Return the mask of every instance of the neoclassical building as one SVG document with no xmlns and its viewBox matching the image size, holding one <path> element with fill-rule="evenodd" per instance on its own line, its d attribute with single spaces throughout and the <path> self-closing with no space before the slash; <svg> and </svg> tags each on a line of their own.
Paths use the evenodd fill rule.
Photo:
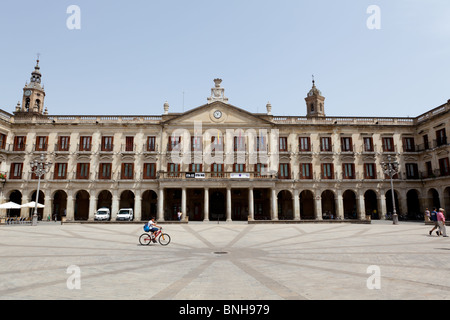
<svg viewBox="0 0 450 320">
<path fill-rule="evenodd" d="M 68 220 L 92 220 L 97 208 L 107 207 L 111 210 L 113 221 L 120 208 L 133 208 L 138 221 L 155 216 L 159 221 L 176 219 L 179 210 L 192 221 L 239 220 L 280 220 L 365 219 L 368 214 L 374 219 L 383 219 L 393 210 L 390 180 L 383 171 L 382 163 L 389 160 L 399 162 L 399 172 L 394 178 L 394 196 L 397 212 L 413 219 L 427 207 L 450 207 L 450 191 L 449 144 L 446 134 L 450 129 L 450 101 L 414 118 L 372 117 L 326 117 L 325 99 L 314 83 L 305 98 L 306 116 L 277 116 L 272 114 L 272 106 L 268 103 L 266 113 L 252 113 L 230 104 L 220 79 L 216 79 L 206 104 L 182 113 L 171 113 L 169 103 L 164 103 L 162 115 L 83 115 L 61 116 L 49 114 L 45 106 L 45 93 L 38 61 L 29 81 L 23 89 L 22 102 L 17 104 L 13 113 L 0 110 L 0 170 L 5 178 L 2 182 L 1 203 L 11 201 L 21 204 L 36 200 L 38 178 L 31 170 L 30 163 L 43 155 L 51 163 L 50 170 L 41 179 L 39 201 L 46 206 L 39 213 L 41 217 L 56 216 L 59 220 L 64 214 Z M 28 208 L 10 212 L 15 215 L 29 216 Z"/>
</svg>

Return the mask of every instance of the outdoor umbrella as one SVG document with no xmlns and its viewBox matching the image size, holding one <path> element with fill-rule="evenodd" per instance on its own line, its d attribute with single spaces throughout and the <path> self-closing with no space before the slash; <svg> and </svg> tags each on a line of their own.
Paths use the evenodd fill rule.
<svg viewBox="0 0 450 320">
<path fill-rule="evenodd" d="M 9 216 L 9 210 L 12 209 L 21 209 L 21 206 L 19 204 L 12 202 L 7 202 L 9 203 L 5 203 L 0 205 L 0 209 L 7 209 L 8 211 L 8 218 Z"/>
<path fill-rule="evenodd" d="M 9 203 L 5 203 L 0 205 L 0 209 L 20 209 L 21 207 L 22 206 L 18 204 L 13 202 L 7 202 Z"/>
<path fill-rule="evenodd" d="M 22 208 L 35 208 L 36 203 L 34 202 L 36 201 L 32 201 L 32 202 L 27 203 L 20 206 Z M 37 206 L 37 208 L 43 208 L 46 207 L 42 204 L 38 203 Z"/>
</svg>

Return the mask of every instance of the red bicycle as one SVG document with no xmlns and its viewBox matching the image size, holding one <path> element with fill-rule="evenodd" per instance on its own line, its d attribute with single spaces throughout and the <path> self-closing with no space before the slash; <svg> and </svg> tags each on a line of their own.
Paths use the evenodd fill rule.
<svg viewBox="0 0 450 320">
<path fill-rule="evenodd" d="M 162 227 L 161 229 L 157 231 L 154 235 L 153 239 L 150 233 L 145 233 L 140 236 L 139 241 L 141 245 L 149 245 L 152 241 L 156 242 L 156 238 L 162 247 L 163 246 L 167 246 L 171 241 L 171 240 L 170 236 L 166 233 L 162 233 Z"/>
</svg>

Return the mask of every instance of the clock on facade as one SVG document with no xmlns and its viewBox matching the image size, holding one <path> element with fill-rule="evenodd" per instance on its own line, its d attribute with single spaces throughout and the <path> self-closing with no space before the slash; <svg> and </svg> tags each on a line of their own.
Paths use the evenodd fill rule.
<svg viewBox="0 0 450 320">
<path fill-rule="evenodd" d="M 31 90 L 27 90 L 26 92 L 25 90 L 25 96 L 27 96 L 27 97 L 31 96 L 32 92 Z"/>
<path fill-rule="evenodd" d="M 222 112 L 218 110 L 214 112 L 214 116 L 216 119 L 220 119 L 222 116 Z"/>
</svg>

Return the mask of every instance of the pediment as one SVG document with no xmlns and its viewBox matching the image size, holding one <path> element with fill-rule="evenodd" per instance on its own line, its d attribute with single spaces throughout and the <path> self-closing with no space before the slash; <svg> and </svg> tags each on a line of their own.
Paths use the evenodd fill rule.
<svg viewBox="0 0 450 320">
<path fill-rule="evenodd" d="M 196 122 L 201 122 L 203 126 L 216 126 L 220 125 L 238 127 L 245 127 L 266 126 L 271 125 L 271 122 L 259 116 L 229 104 L 218 101 L 210 104 L 207 104 L 180 114 L 173 115 L 172 117 L 164 123 L 168 125 L 185 126 L 193 126 Z"/>
</svg>

